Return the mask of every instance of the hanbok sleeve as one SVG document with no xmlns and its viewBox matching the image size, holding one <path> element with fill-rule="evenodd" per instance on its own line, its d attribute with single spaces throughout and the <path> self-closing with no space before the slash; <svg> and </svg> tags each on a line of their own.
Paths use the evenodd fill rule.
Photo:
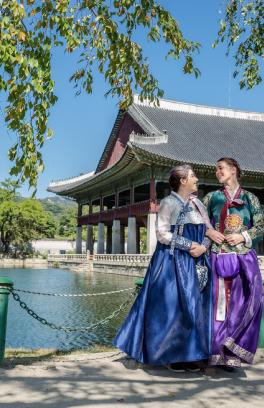
<svg viewBox="0 0 264 408">
<path fill-rule="evenodd" d="M 210 238 L 205 236 L 201 244 L 201 245 L 205 246 L 206 249 L 209 250 L 211 246 L 212 242 Z"/>
<path fill-rule="evenodd" d="M 209 218 L 209 222 L 210 223 L 206 224 L 207 230 L 210 229 L 214 229 L 214 227 L 211 223 L 212 219 L 211 200 L 212 196 L 212 192 L 210 193 L 208 193 L 203 199 L 203 204 L 207 212 L 208 218 Z M 210 248 L 212 243 L 211 239 L 208 239 L 210 238 L 206 236 L 203 243 L 202 244 L 208 249 Z"/>
<path fill-rule="evenodd" d="M 199 199 L 195 198 L 194 201 L 199 212 L 202 217 L 203 220 L 206 227 L 206 230 L 211 229 L 213 229 L 213 225 L 212 227 L 207 211 L 207 208 Z M 210 238 L 206 236 L 205 236 L 201 244 L 205 246 L 208 251 L 211 246 L 212 242 Z"/>
<path fill-rule="evenodd" d="M 172 221 L 171 217 L 172 213 L 171 203 L 165 199 L 161 201 L 156 223 L 156 233 L 158 241 L 164 244 L 168 245 L 172 245 L 173 248 L 177 248 L 182 250 L 189 251 L 192 245 L 192 241 L 182 236 L 183 235 L 173 234 L 171 231 L 171 227 Z"/>
<path fill-rule="evenodd" d="M 171 209 L 168 201 L 164 200 L 161 200 L 159 211 L 157 216 L 156 225 L 156 232 L 157 240 L 162 243 L 168 245 L 171 243 L 172 236 L 171 227 Z"/>
<path fill-rule="evenodd" d="M 250 228 L 246 231 L 251 240 L 252 241 L 253 245 L 259 241 L 263 237 L 264 233 L 264 214 L 259 199 L 253 194 L 249 192 L 247 192 L 247 196 L 248 200 L 249 208 L 251 215 L 252 227 Z"/>
</svg>

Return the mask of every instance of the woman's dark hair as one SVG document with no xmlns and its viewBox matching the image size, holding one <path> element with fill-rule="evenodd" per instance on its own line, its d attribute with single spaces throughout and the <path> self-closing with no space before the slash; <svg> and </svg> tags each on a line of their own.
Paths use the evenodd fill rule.
<svg viewBox="0 0 264 408">
<path fill-rule="evenodd" d="M 217 162 L 218 163 L 222 161 L 226 162 L 227 164 L 236 168 L 236 171 L 237 179 L 240 180 L 242 176 L 242 171 L 239 164 L 238 163 L 235 159 L 228 157 L 222 157 L 224 158 L 220 158 Z"/>
<path fill-rule="evenodd" d="M 190 170 L 194 171 L 193 170 L 191 166 L 187 164 L 182 164 L 184 165 L 179 165 L 174 168 L 170 171 L 169 183 L 171 188 L 174 192 L 177 192 L 178 191 L 181 184 L 181 179 L 186 179 Z"/>
</svg>

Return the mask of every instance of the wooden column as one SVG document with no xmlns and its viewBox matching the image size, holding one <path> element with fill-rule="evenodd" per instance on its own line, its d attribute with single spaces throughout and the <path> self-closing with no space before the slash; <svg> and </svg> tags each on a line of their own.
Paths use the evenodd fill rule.
<svg viewBox="0 0 264 408">
<path fill-rule="evenodd" d="M 156 203 L 156 189 L 155 180 L 152 176 L 150 179 L 150 198 L 151 202 Z"/>
<path fill-rule="evenodd" d="M 77 226 L 76 233 L 76 254 L 82 254 L 82 226 Z"/>
<path fill-rule="evenodd" d="M 79 203 L 78 202 L 77 219 L 76 236 L 76 254 L 82 254 L 82 227 L 83 226 L 79 225 L 79 217 L 81 217 L 82 213 L 82 205 Z"/>
</svg>

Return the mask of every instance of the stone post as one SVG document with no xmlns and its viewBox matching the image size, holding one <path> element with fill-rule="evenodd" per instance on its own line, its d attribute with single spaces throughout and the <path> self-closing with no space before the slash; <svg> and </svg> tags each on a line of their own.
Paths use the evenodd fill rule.
<svg viewBox="0 0 264 408">
<path fill-rule="evenodd" d="M 156 247 L 157 242 L 155 228 L 156 217 L 156 213 L 150 213 L 148 214 L 147 225 L 147 253 L 151 255 L 152 255 Z"/>
<path fill-rule="evenodd" d="M 128 217 L 128 229 L 127 248 L 127 253 L 130 254 L 136 254 L 137 252 L 137 231 L 136 218 L 134 217 Z"/>
<path fill-rule="evenodd" d="M 120 254 L 120 220 L 115 220 L 113 221 L 112 232 L 112 254 Z"/>
<path fill-rule="evenodd" d="M 101 221 L 98 225 L 98 232 L 97 249 L 97 253 L 100 254 L 104 254 L 104 223 L 101 223 Z"/>
<path fill-rule="evenodd" d="M 92 256 L 93 252 L 93 225 L 89 225 L 88 223 L 87 227 L 87 231 L 86 244 L 86 251 L 90 251 L 89 252 Z"/>
</svg>

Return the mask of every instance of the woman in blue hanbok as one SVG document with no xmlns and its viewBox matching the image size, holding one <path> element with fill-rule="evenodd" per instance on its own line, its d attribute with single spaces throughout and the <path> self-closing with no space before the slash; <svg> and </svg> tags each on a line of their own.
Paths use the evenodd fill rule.
<svg viewBox="0 0 264 408">
<path fill-rule="evenodd" d="M 142 288 L 126 318 L 113 341 L 114 345 L 139 362 L 152 365 L 168 365 L 176 370 L 184 363 L 184 368 L 188 368 L 185 362 L 193 362 L 210 358 L 211 330 L 211 288 L 210 269 L 206 251 L 211 242 L 205 236 L 206 229 L 211 227 L 204 205 L 191 193 L 197 192 L 197 184 L 198 180 L 189 164 L 175 167 L 171 172 L 169 182 L 172 190 L 171 194 L 161 201 L 156 223 L 156 231 L 158 242 L 147 271 Z"/>
</svg>

